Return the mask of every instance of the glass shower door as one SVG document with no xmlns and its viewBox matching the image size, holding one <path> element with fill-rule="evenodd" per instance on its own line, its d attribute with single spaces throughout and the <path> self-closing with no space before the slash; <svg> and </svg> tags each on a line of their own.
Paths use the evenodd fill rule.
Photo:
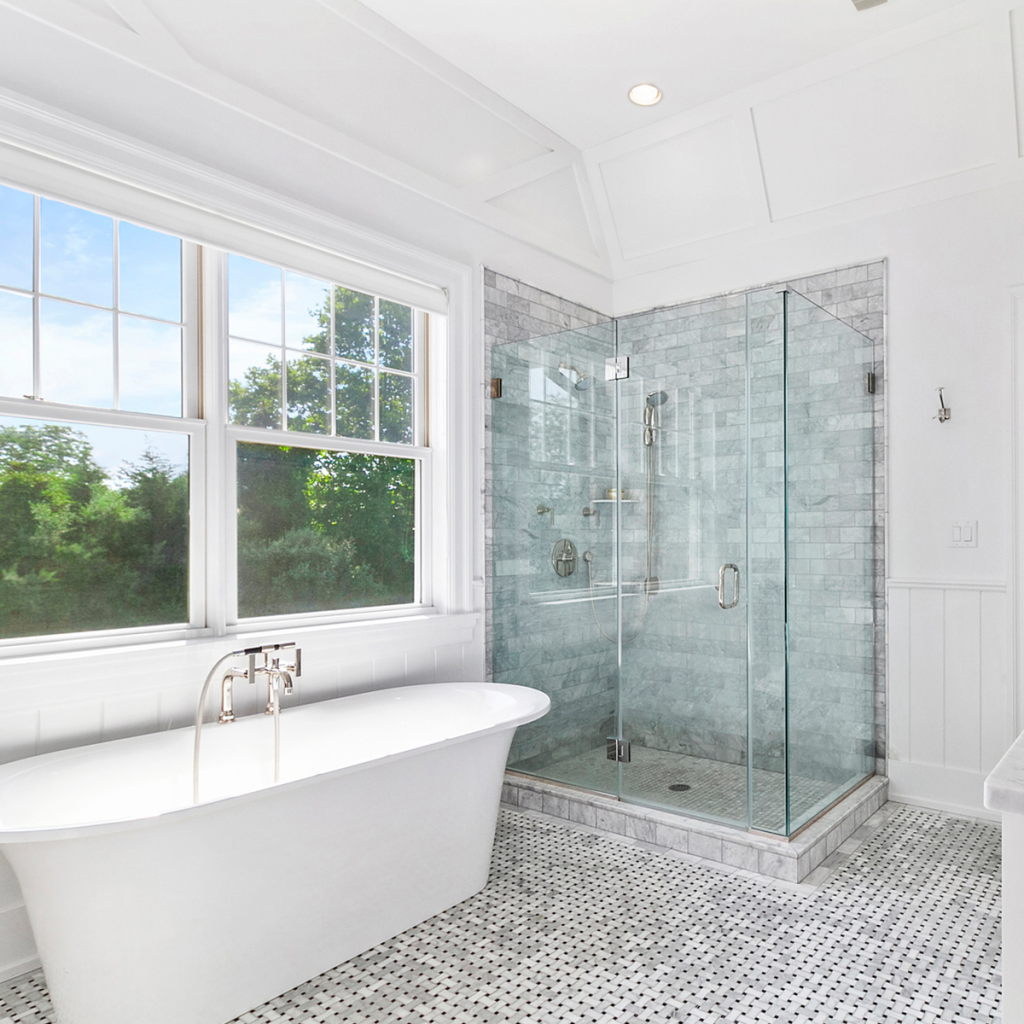
<svg viewBox="0 0 1024 1024">
<path fill-rule="evenodd" d="M 741 295 L 624 318 L 619 323 L 618 354 L 630 357 L 629 378 L 618 384 L 618 483 L 620 619 L 619 735 L 630 744 L 630 761 L 619 763 L 619 792 L 624 799 L 744 826 L 748 824 L 747 744 L 747 457 L 746 308 Z"/>
<path fill-rule="evenodd" d="M 601 635 L 601 622 L 613 633 L 616 605 L 614 584 L 615 520 L 607 492 L 614 484 L 614 383 L 605 380 L 605 361 L 614 355 L 614 326 L 611 322 L 520 341 L 501 341 L 492 348 L 491 377 L 501 380 L 501 397 L 490 403 L 491 478 L 490 610 L 493 639 L 490 653 L 494 681 L 533 686 L 550 695 L 553 707 L 545 718 L 517 729 L 509 760 L 510 769 L 610 794 L 616 792 L 616 766 L 605 758 L 606 737 L 615 729 L 617 662 L 614 644 Z M 590 552 L 596 570 L 592 576 L 583 552 Z"/>
</svg>

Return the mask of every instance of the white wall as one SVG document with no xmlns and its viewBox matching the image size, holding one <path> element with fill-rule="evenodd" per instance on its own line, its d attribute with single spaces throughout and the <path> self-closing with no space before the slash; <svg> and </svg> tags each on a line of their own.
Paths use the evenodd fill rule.
<svg viewBox="0 0 1024 1024">
<path fill-rule="evenodd" d="M 887 375 L 888 450 L 889 707 L 891 795 L 898 798 L 981 814 L 981 780 L 1019 731 L 1013 680 L 1011 545 L 1011 290 L 1024 281 L 1024 185 L 1013 184 L 760 245 L 749 245 L 721 257 L 618 282 L 614 287 L 617 313 L 794 277 L 879 257 L 888 258 Z M 951 522 L 967 519 L 979 521 L 977 548 L 950 548 Z M 942 425 L 935 418 L 938 386 L 944 386 L 952 418 Z"/>
</svg>

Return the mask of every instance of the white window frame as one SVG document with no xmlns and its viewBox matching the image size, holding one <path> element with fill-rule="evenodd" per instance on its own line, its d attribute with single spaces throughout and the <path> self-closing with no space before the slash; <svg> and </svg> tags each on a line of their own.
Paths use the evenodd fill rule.
<svg viewBox="0 0 1024 1024">
<path fill-rule="evenodd" d="M 0 180 L 5 185 L 173 235 L 183 239 L 183 381 L 186 418 L 66 405 L 54 402 L 0 397 L 0 415 L 68 423 L 168 431 L 189 436 L 189 622 L 0 639 L 0 659 L 140 644 L 175 642 L 331 625 L 347 626 L 472 611 L 474 585 L 467 575 L 474 557 L 466 550 L 452 562 L 455 534 L 450 515 L 454 501 L 452 452 L 429 445 L 430 438 L 443 436 L 453 407 L 450 392 L 449 315 L 434 305 L 424 318 L 430 337 L 415 338 L 424 362 L 416 377 L 414 399 L 419 409 L 417 445 L 364 441 L 335 436 L 231 426 L 227 421 L 227 248 L 191 238 L 166 215 L 151 219 L 114 202 L 91 202 L 87 190 L 53 190 L 5 175 Z M 416 497 L 416 601 L 410 604 L 238 619 L 234 500 L 236 446 L 239 440 L 412 458 L 417 460 Z M 232 246 L 230 251 L 305 274 L 345 284 L 349 257 L 253 227 L 247 230 L 232 222 L 228 234 L 257 244 Z M 406 292 L 389 293 L 378 288 L 372 294 L 418 308 Z M 388 272 L 370 268 L 366 270 L 368 283 Z M 466 476 L 469 449 L 456 460 Z M 368 291 L 367 283 L 359 280 L 345 286 Z"/>
<path fill-rule="evenodd" d="M 297 626 L 403 616 L 433 607 L 430 564 L 432 516 L 431 487 L 433 476 L 433 451 L 423 443 L 429 407 L 424 386 L 427 349 L 420 312 L 414 309 L 414 366 L 419 367 L 414 378 L 414 444 L 368 440 L 291 430 L 241 426 L 230 423 L 228 405 L 228 252 L 203 247 L 204 294 L 208 318 L 219 339 L 209 354 L 206 394 L 207 421 L 223 424 L 225 462 L 223 473 L 226 508 L 233 507 L 237 490 L 237 443 L 248 442 L 274 447 L 286 446 L 413 459 L 416 463 L 415 492 L 415 554 L 414 601 L 405 604 L 238 618 L 237 515 L 225 516 L 225 611 L 223 627 L 227 634 L 248 633 L 255 629 Z M 272 265 L 301 274 L 309 274 L 304 268 L 278 263 Z M 286 394 L 286 365 L 282 356 L 282 379 Z M 287 405 L 282 402 L 282 424 L 287 423 Z M 380 409 L 377 402 L 374 415 L 376 424 Z M 389 296 L 376 295 L 377 299 L 389 300 Z"/>
</svg>

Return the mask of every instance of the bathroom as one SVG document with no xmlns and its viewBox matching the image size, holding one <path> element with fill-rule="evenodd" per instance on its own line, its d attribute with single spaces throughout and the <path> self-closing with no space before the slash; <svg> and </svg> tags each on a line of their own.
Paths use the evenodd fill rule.
<svg viewBox="0 0 1024 1024">
<path fill-rule="evenodd" d="M 655 720 L 628 736 L 614 729 L 616 688 L 646 689 L 655 672 L 642 647 L 663 628 L 682 578 L 677 477 L 658 465 L 652 542 L 644 520 L 644 401 L 659 392 L 654 454 L 677 453 L 687 382 L 647 366 L 628 325 L 655 310 L 677 320 L 706 303 L 735 302 L 740 315 L 730 341 L 749 348 L 748 296 L 787 290 L 872 341 L 876 543 L 882 590 L 865 591 L 880 648 L 870 684 L 858 689 L 853 740 L 872 742 L 855 781 L 886 780 L 887 811 L 906 815 L 906 834 L 964 851 L 998 850 L 999 811 L 985 807 L 984 781 L 1021 731 L 1019 585 L 1021 448 L 1018 441 L 1024 208 L 1024 8 L 997 0 L 812 0 L 649 3 L 478 5 L 397 0 L 216 0 L 11 0 L 0 9 L 0 186 L 180 238 L 193 287 L 186 295 L 185 417 L 158 425 L 190 447 L 188 615 L 160 627 L 1 638 L 0 762 L 189 726 L 205 673 L 228 650 L 291 640 L 302 646 L 303 670 L 284 710 L 349 694 L 442 682 L 528 682 L 515 653 L 607 696 L 580 745 L 547 760 L 565 762 L 614 738 L 632 740 L 634 762 L 600 761 L 606 782 L 553 778 L 529 729 L 549 729 L 561 707 L 519 733 L 496 850 L 514 862 L 522 828 L 570 851 L 550 880 L 564 906 L 565 957 L 590 912 L 565 894 L 626 877 L 642 890 L 649 872 L 632 854 L 693 872 L 693 913 L 735 899 L 734 931 L 753 965 L 765 924 L 741 928 L 764 907 L 798 953 L 804 911 L 837 880 L 806 893 L 776 874 L 708 867 L 710 849 L 756 830 L 781 843 L 775 819 L 753 820 L 745 774 L 740 811 L 690 807 L 702 865 L 658 851 L 665 802 L 628 789 Z M 411 380 L 417 499 L 411 595 L 385 607 L 289 611 L 242 601 L 231 500 L 238 469 L 228 446 L 265 444 L 267 427 L 230 419 L 217 321 L 228 316 L 228 253 L 419 311 L 416 372 L 381 363 L 372 372 Z M 495 502 L 495 423 L 520 401 L 513 376 L 493 363 L 517 345 L 580 412 L 611 430 L 571 502 L 562 489 L 568 460 L 544 459 L 544 477 L 509 490 L 536 545 L 512 538 L 544 587 L 573 589 L 573 634 L 541 605 L 516 613 L 495 590 L 503 521 Z M 511 960 L 542 956 L 523 1007 L 503 1004 L 514 970 L 489 995 L 468 948 L 431 1012 L 448 1020 L 474 1005 L 497 1019 L 606 1002 L 611 1019 L 743 1019 L 741 1004 L 701 1005 L 676 976 L 664 997 L 623 966 L 589 994 L 560 964 L 558 943 L 529 938 Z M 29 997 L 41 985 L 37 947 L 15 877 L 0 863 L 0 978 L 23 985 L 0 997 L 0 1019 L 47 1021 Z M 752 772 L 745 664 L 699 735 L 723 738 L 724 763 Z M 490 905 L 497 930 L 543 910 L 544 889 L 517 894 L 516 884 L 439 919 L 469 936 L 473 914 Z M 385 952 L 396 999 L 418 1007 L 414 966 L 437 952 L 433 934 L 409 933 Z M 45 362 L 0 400 L 7 421 L 43 416 L 33 388 Z M 52 422 L 111 427 L 119 408 L 97 414 L 41 392 L 61 409 Z M 880 879 L 896 869 L 874 851 L 889 832 L 868 825 L 877 840 L 843 838 Z M 630 930 L 626 946 L 674 944 L 690 925 L 681 920 L 661 931 Z M 592 600 L 613 579 L 613 548 L 626 530 L 621 599 Z M 720 565 L 745 565 L 743 551 L 706 553 L 700 579 L 717 584 Z M 370 964 L 352 960 L 331 991 L 377 983 Z M 550 559 L 559 539 L 576 545 L 576 572 L 560 578 Z M 963 982 L 992 1020 L 993 967 L 985 980 Z M 792 1015 L 811 988 L 796 974 L 777 1013 Z M 358 453 L 392 454 L 381 416 Z M 654 106 L 632 104 L 628 89 L 650 81 L 662 91 Z M 631 378 L 606 380 L 606 359 L 629 354 Z M 748 610 L 745 574 L 736 610 L 710 605 L 708 623 Z M 640 622 L 645 577 L 665 580 Z M 258 711 L 255 693 L 236 686 L 239 716 Z M 614 949 L 607 908 L 593 949 Z M 141 432 L 153 413 L 141 407 L 119 422 Z M 590 645 L 558 665 L 556 643 Z M 763 986 L 755 963 L 735 998 Z M 565 791 L 587 794 L 573 822 Z M 586 849 L 605 874 L 587 881 Z M 256 577 L 260 596 L 280 581 Z"/>
</svg>

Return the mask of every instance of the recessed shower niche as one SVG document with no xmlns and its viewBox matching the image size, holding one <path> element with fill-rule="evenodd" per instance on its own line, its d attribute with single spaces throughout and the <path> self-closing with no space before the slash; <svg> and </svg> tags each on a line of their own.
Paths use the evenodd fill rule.
<svg viewBox="0 0 1024 1024">
<path fill-rule="evenodd" d="M 514 317 L 515 298 L 508 298 L 504 339 L 491 332 L 490 376 L 501 379 L 501 398 L 490 401 L 490 661 L 494 681 L 532 685 L 551 695 L 552 712 L 518 733 L 508 766 L 515 771 L 651 807 L 780 835 L 790 835 L 874 772 L 885 741 L 875 723 L 884 674 L 881 263 L 844 271 L 879 314 L 851 323 L 837 317 L 826 283 L 838 274 L 618 318 L 583 323 L 556 316 L 567 329 Z M 552 566 L 552 547 L 565 541 L 576 549 L 576 571 L 564 576 Z M 502 296 L 489 288 L 493 316 Z"/>
</svg>

